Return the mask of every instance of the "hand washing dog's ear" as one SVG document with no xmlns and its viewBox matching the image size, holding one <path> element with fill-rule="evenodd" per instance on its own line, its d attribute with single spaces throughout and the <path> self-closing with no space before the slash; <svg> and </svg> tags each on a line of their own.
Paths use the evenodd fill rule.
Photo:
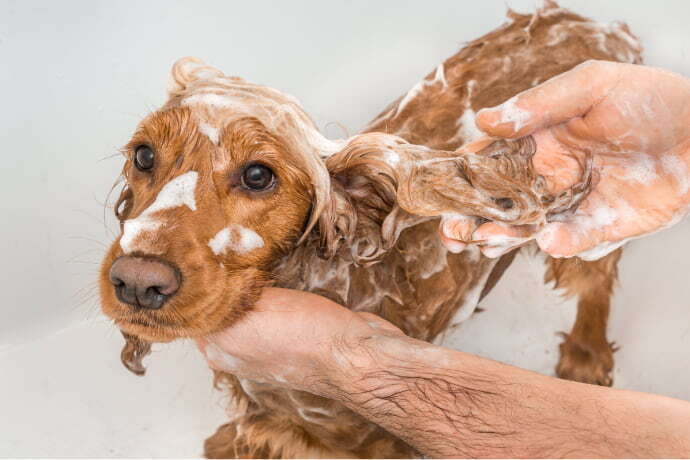
<svg viewBox="0 0 690 460">
<path fill-rule="evenodd" d="M 513 141 L 497 140 L 488 142 L 476 151 L 444 151 L 411 144 L 396 136 L 369 132 L 349 139 L 344 149 L 325 160 L 331 176 L 332 189 L 329 204 L 320 218 L 318 227 L 327 256 L 332 257 L 342 243 L 352 248 L 352 256 L 360 264 L 374 263 L 394 245 L 403 229 L 430 219 L 452 214 L 458 214 L 513 225 L 541 225 L 562 214 L 574 210 L 589 192 L 591 183 L 591 156 L 583 151 L 580 182 L 555 196 L 547 190 L 545 178 L 536 174 L 531 160 L 537 148 L 531 136 Z"/>
</svg>

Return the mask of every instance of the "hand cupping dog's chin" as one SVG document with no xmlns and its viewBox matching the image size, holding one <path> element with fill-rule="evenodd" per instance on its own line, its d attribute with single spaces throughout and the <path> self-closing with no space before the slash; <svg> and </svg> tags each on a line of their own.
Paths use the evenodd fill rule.
<svg viewBox="0 0 690 460">
<path fill-rule="evenodd" d="M 390 323 L 375 315 L 368 313 L 355 313 L 323 297 L 301 291 L 270 288 L 265 290 L 254 311 L 229 328 L 196 341 L 212 368 L 233 374 L 241 378 L 307 391 L 326 396 L 333 390 L 332 383 L 353 378 L 363 369 L 371 367 L 373 357 L 371 345 L 395 337 L 405 337 L 401 331 Z"/>
</svg>

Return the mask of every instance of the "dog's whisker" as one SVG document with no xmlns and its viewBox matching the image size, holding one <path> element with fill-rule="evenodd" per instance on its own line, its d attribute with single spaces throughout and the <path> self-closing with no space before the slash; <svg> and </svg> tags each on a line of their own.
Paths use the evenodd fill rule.
<svg viewBox="0 0 690 460">
<path fill-rule="evenodd" d="M 100 246 L 104 248 L 108 248 L 107 244 L 103 242 L 93 238 L 85 236 L 79 236 L 73 235 L 75 236 L 67 236 L 67 239 L 74 240 L 82 240 L 87 241 L 98 244 Z"/>
<path fill-rule="evenodd" d="M 106 160 L 121 156 L 121 153 L 119 152 L 115 152 L 117 153 L 110 154 L 103 157 L 97 160 L 97 162 L 101 162 Z"/>
</svg>

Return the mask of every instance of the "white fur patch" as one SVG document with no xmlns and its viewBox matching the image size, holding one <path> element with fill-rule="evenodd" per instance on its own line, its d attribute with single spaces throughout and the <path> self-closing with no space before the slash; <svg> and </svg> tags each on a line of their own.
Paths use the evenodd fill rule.
<svg viewBox="0 0 690 460">
<path fill-rule="evenodd" d="M 157 229 L 162 223 L 152 218 L 153 214 L 161 210 L 173 208 L 185 205 L 193 211 L 196 211 L 195 190 L 199 174 L 195 171 L 190 171 L 175 178 L 162 187 L 154 202 L 136 218 L 125 221 L 123 228 L 123 233 L 120 239 L 120 245 L 126 255 L 136 249 L 135 241 L 142 232 L 149 232 Z"/>
<path fill-rule="evenodd" d="M 209 240 L 208 244 L 215 255 L 220 255 L 225 253 L 228 249 L 240 254 L 244 254 L 264 246 L 264 241 L 261 236 L 251 229 L 239 225 L 233 224 L 219 231 L 214 237 Z"/>
</svg>

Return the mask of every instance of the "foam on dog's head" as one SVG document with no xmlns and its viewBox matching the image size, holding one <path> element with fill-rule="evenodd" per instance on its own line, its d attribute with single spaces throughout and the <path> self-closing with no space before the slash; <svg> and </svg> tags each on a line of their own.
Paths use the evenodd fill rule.
<svg viewBox="0 0 690 460">
<path fill-rule="evenodd" d="M 305 230 L 311 229 L 327 202 L 330 188 L 330 178 L 323 160 L 342 149 L 345 141 L 332 141 L 323 136 L 303 109 L 296 98 L 272 88 L 248 82 L 239 77 L 227 76 L 219 70 L 202 62 L 198 58 L 188 57 L 177 61 L 172 68 L 168 91 L 169 99 L 164 108 L 178 106 L 187 106 L 193 108 L 199 120 L 200 129 L 213 143 L 217 144 L 218 132 L 227 123 L 237 118 L 249 116 L 256 118 L 270 131 L 281 138 L 303 166 L 312 179 L 314 190 L 314 205 L 311 219 Z"/>
</svg>

